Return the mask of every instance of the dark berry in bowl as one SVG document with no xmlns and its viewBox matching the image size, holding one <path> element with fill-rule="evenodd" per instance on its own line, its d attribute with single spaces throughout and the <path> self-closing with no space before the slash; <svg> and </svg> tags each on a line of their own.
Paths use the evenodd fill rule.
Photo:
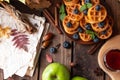
<svg viewBox="0 0 120 80">
<path fill-rule="evenodd" d="M 100 11 L 101 9 L 100 5 L 96 5 L 95 9 L 97 10 L 95 11 Z"/>
<path fill-rule="evenodd" d="M 72 27 L 72 23 L 70 22 L 69 22 L 65 25 L 68 27 Z"/>
<path fill-rule="evenodd" d="M 104 28 L 105 23 L 104 22 L 100 22 L 99 24 L 98 22 L 98 26 L 102 28 L 103 26 Z"/>
<path fill-rule="evenodd" d="M 75 34 L 74 33 L 72 37 L 74 38 L 72 39 L 78 40 L 79 39 L 79 35 L 76 33 Z"/>
<path fill-rule="evenodd" d="M 64 42 L 63 43 L 63 47 L 68 49 L 68 48 L 72 47 L 71 46 L 70 42 L 66 41 Z"/>
<path fill-rule="evenodd" d="M 83 31 L 83 30 L 80 26 L 78 29 L 78 32 L 82 33 Z"/>
<path fill-rule="evenodd" d="M 56 53 L 57 51 L 58 50 L 54 47 L 52 47 L 49 49 L 50 53 Z"/>
<path fill-rule="evenodd" d="M 74 14 L 79 14 L 79 11 L 76 7 L 73 11 Z"/>
<path fill-rule="evenodd" d="M 85 0 L 85 3 L 90 3 L 92 1 L 88 0 Z"/>
<path fill-rule="evenodd" d="M 99 38 L 97 37 L 96 36 L 93 40 L 93 42 L 97 43 L 98 41 L 99 43 Z"/>
<path fill-rule="evenodd" d="M 88 22 L 85 26 L 85 27 L 87 30 L 91 30 L 91 24 L 89 23 Z"/>
<path fill-rule="evenodd" d="M 100 33 L 104 35 L 108 32 L 106 30 L 105 30 Z"/>
<path fill-rule="evenodd" d="M 83 12 L 86 16 L 87 15 L 88 11 L 86 8 Z"/>
</svg>

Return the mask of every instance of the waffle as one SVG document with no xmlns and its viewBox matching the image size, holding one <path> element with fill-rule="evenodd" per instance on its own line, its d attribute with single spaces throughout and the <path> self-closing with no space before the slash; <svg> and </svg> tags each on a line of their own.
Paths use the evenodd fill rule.
<svg viewBox="0 0 120 80">
<path fill-rule="evenodd" d="M 85 20 L 87 23 L 91 23 L 92 24 L 96 22 L 90 20 L 88 20 L 90 19 L 86 16 L 85 15 Z"/>
<path fill-rule="evenodd" d="M 107 16 L 109 25 L 113 26 L 114 23 L 112 17 L 111 16 Z"/>
<path fill-rule="evenodd" d="M 98 4 L 101 2 L 98 0 L 91 0 L 91 2 L 93 5 Z M 86 4 L 85 3 L 85 0 L 82 0 L 82 5 Z"/>
<path fill-rule="evenodd" d="M 79 8 L 80 10 L 81 5 L 79 4 L 71 4 L 70 6 L 66 7 L 67 13 L 70 17 L 70 19 L 75 21 L 79 21 L 83 18 L 84 14 L 81 12 L 80 12 Z M 77 13 L 75 13 L 75 10 L 77 10 Z"/>
<path fill-rule="evenodd" d="M 83 33 L 79 33 L 79 35 L 82 41 L 86 41 L 84 42 L 91 41 L 92 40 L 91 35 L 84 32 Z"/>
<path fill-rule="evenodd" d="M 79 27 L 79 22 L 74 21 L 69 19 L 69 16 L 66 16 L 63 21 L 63 25 L 65 32 L 69 34 L 73 34 L 77 32 L 77 28 Z M 70 27 L 68 27 L 67 24 L 69 22 L 73 25 Z"/>
<path fill-rule="evenodd" d="M 85 26 L 87 23 L 85 19 L 85 17 L 81 20 L 80 21 L 80 26 L 85 30 L 86 30 Z"/>
<path fill-rule="evenodd" d="M 106 11 L 105 7 L 99 4 L 97 4 L 92 7 L 88 9 L 88 10 L 87 20 L 91 23 L 92 20 L 92 23 L 98 23 L 104 21 L 107 15 L 107 11 Z M 101 8 L 100 11 L 97 11 L 96 8 L 97 5 L 100 5 Z"/>
<path fill-rule="evenodd" d="M 69 0 L 63 0 L 64 4 L 67 6 L 72 5 L 70 4 L 75 4 L 79 2 L 79 0 L 73 0 L 67 1 Z"/>
<path fill-rule="evenodd" d="M 101 39 L 108 39 L 112 34 L 112 28 L 109 24 L 109 26 L 106 30 L 106 34 L 102 34 L 100 31 L 97 36 Z"/>
<path fill-rule="evenodd" d="M 91 24 L 93 30 L 97 32 L 101 32 L 107 29 L 109 24 L 108 21 L 108 19 L 105 19 L 104 22 L 104 26 L 101 26 L 100 28 L 99 24 L 101 23 L 97 23 Z"/>
</svg>

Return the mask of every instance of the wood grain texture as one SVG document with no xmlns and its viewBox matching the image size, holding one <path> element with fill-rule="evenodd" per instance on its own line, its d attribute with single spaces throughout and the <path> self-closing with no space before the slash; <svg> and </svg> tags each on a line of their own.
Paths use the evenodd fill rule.
<svg viewBox="0 0 120 80">
<path fill-rule="evenodd" d="M 92 45 L 85 45 L 75 44 L 74 47 L 73 58 L 73 62 L 74 62 L 78 65 L 75 67 L 73 67 L 73 76 L 80 75 L 78 76 L 82 76 L 88 78 L 88 80 L 104 80 L 104 75 L 102 74 L 101 76 L 97 76 L 94 72 L 98 67 L 99 69 L 99 66 L 97 62 L 97 57 L 98 53 L 97 55 L 98 51 L 95 52 L 94 55 L 91 55 L 87 54 L 87 49 L 88 51 L 91 46 Z"/>
<path fill-rule="evenodd" d="M 114 31 L 115 33 L 120 34 L 120 9 L 119 11 L 120 7 L 120 2 L 119 4 L 118 0 L 105 0 L 108 8 L 106 9 L 108 9 L 110 14 L 112 14 L 112 15 L 114 19 L 114 27 L 113 25 Z M 111 80 L 111 79 L 107 74 L 105 77 L 105 80 Z"/>
<path fill-rule="evenodd" d="M 64 41 L 67 41 L 65 40 L 70 41 L 68 38 L 63 35 L 57 34 L 56 33 L 57 33 L 55 29 L 54 30 L 53 26 L 49 26 L 51 27 L 49 31 L 50 33 L 51 31 L 54 35 L 55 34 L 55 35 L 50 46 L 45 50 L 43 50 L 42 54 L 41 52 L 40 66 L 40 73 L 39 77 L 40 79 L 38 80 L 43 80 L 41 79 L 42 77 L 42 73 L 47 65 L 51 63 L 48 63 L 46 60 L 46 59 L 45 55 L 48 54 L 50 54 L 50 50 L 49 52 L 50 47 L 54 47 L 59 44 L 61 44 L 61 46 L 57 49 L 57 53 L 53 54 L 51 54 L 52 58 L 53 58 L 53 62 L 58 62 L 65 65 L 65 67 L 66 65 L 68 69 L 71 70 L 70 66 L 71 58 L 71 51 L 72 53 L 71 49 L 66 49 L 62 47 L 64 46 L 62 46 Z"/>
<path fill-rule="evenodd" d="M 13 76 L 14 80 L 42 80 L 42 73 L 45 68 L 49 64 L 46 60 L 46 53 L 50 54 L 49 49 L 51 48 L 49 47 L 54 47 L 58 44 L 60 43 L 61 45 L 56 54 L 52 54 L 53 60 L 54 62 L 58 62 L 64 64 L 70 70 L 71 74 L 72 77 L 77 75 L 82 76 L 88 78 L 88 80 L 111 80 L 111 79 L 107 74 L 103 73 L 102 75 L 98 76 L 94 72 L 99 66 L 97 60 L 98 52 L 100 48 L 95 51 L 95 53 L 93 55 L 87 54 L 87 51 L 93 46 L 91 45 L 84 45 L 78 44 L 74 42 L 72 42 L 67 36 L 63 34 L 61 35 L 57 33 L 56 29 L 52 26 L 50 24 L 50 28 L 48 32 L 51 32 L 56 35 L 55 36 L 52 41 L 51 45 L 46 49 L 42 51 L 39 62 L 41 63 L 37 65 L 34 76 L 32 77 L 24 76 L 26 77 L 20 77 L 15 75 Z M 117 0 L 101 0 L 101 3 L 107 8 L 108 12 L 108 14 L 112 16 L 114 19 L 114 25 L 113 27 L 115 35 L 120 33 L 120 3 L 117 2 Z M 50 0 L 52 3 L 52 5 L 48 10 L 54 18 L 54 5 L 55 7 L 57 3 L 61 3 L 61 0 Z M 68 40 L 71 44 L 73 44 L 71 49 L 64 49 L 62 45 L 64 41 Z M 26 7 L 26 10 L 16 5 L 17 8 L 24 12 L 36 13 L 36 11 L 30 10 Z M 4 79 L 3 78 L 3 74 L 0 70 L 0 80 Z M 71 61 L 76 64 L 75 66 L 71 67 L 70 65 Z M 16 4 L 16 2 L 13 2 L 13 4 Z M 37 11 L 38 15 L 40 14 Z"/>
</svg>

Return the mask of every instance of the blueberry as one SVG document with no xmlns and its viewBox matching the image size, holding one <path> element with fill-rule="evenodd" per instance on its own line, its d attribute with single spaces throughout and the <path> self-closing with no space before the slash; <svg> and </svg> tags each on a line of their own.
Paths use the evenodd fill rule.
<svg viewBox="0 0 120 80">
<path fill-rule="evenodd" d="M 85 0 L 85 3 L 90 3 L 92 1 L 88 0 Z"/>
<path fill-rule="evenodd" d="M 98 22 L 98 26 L 102 28 L 103 26 L 104 28 L 105 23 L 104 22 L 100 22 L 99 24 Z"/>
<path fill-rule="evenodd" d="M 80 26 L 78 29 L 78 32 L 82 33 L 83 31 L 83 30 Z"/>
<path fill-rule="evenodd" d="M 79 12 L 79 11 L 76 7 L 73 12 L 74 14 L 78 14 Z"/>
<path fill-rule="evenodd" d="M 92 40 L 96 43 L 99 42 L 99 38 L 96 37 Z"/>
<path fill-rule="evenodd" d="M 73 39 L 78 40 L 79 39 L 79 35 L 76 33 L 74 34 L 73 35 Z"/>
<path fill-rule="evenodd" d="M 69 21 L 66 25 L 68 26 L 66 27 L 72 27 L 72 23 L 70 22 Z"/>
<path fill-rule="evenodd" d="M 88 10 L 86 9 L 82 12 L 86 15 L 87 15 Z"/>
<path fill-rule="evenodd" d="M 68 41 L 64 41 L 66 42 L 63 42 L 63 47 L 68 49 L 69 47 L 70 49 L 71 45 Z"/>
<path fill-rule="evenodd" d="M 100 5 L 98 5 L 94 8 L 98 11 L 100 11 L 101 8 Z"/>
<path fill-rule="evenodd" d="M 107 33 L 106 29 L 105 31 L 102 31 L 101 34 L 105 35 Z"/>
<path fill-rule="evenodd" d="M 50 48 L 50 53 L 56 53 L 57 51 L 57 49 L 53 47 Z"/>
<path fill-rule="evenodd" d="M 87 30 L 91 30 L 91 24 L 89 23 L 88 22 L 85 26 L 85 27 Z"/>
</svg>

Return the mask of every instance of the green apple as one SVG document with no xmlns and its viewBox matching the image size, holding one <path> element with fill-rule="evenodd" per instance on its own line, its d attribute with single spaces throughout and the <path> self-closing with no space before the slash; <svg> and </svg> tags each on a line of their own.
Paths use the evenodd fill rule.
<svg viewBox="0 0 120 80">
<path fill-rule="evenodd" d="M 83 78 L 85 77 L 76 76 L 71 79 L 73 80 L 89 80 L 85 78 Z"/>
<path fill-rule="evenodd" d="M 62 64 L 58 63 L 52 63 L 48 65 L 45 69 L 42 74 L 42 80 L 70 80 L 70 73 L 66 67 Z"/>
</svg>

